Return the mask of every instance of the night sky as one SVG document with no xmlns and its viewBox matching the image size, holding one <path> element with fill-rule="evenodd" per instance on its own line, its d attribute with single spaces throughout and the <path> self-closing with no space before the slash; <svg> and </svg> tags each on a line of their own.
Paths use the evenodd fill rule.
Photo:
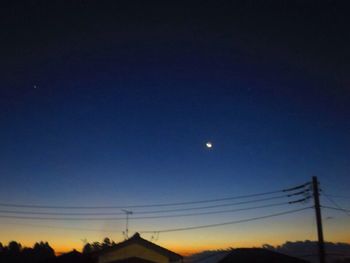
<svg viewBox="0 0 350 263">
<path fill-rule="evenodd" d="M 349 196 L 350 172 L 350 60 L 349 8 L 344 1 L 197 1 L 190 2 L 117 1 L 27 1 L 23 3 L 12 1 L 1 4 L 0 28 L 0 124 L 0 203 L 81 206 L 124 205 L 198 200 L 268 191 L 305 183 L 314 175 L 318 176 L 323 190 L 329 194 Z M 180 251 L 192 245 L 194 249 L 258 245 L 265 243 L 279 244 L 287 240 L 316 239 L 313 210 L 285 218 L 265 220 L 244 225 L 160 235 L 158 243 Z M 106 235 L 120 242 L 125 222 L 78 222 L 0 219 L 1 243 L 14 239 L 28 245 L 40 240 L 47 240 L 58 250 L 82 247 L 81 239 L 100 240 Z M 131 222 L 130 231 L 222 222 L 284 210 L 277 208 L 273 210 L 176 220 L 144 221 Z M 326 240 L 349 242 L 349 218 L 342 212 L 324 210 L 324 217 L 333 217 L 325 223 Z M 77 226 L 100 230 L 95 232 L 74 231 Z M 347 199 L 338 199 L 339 206 L 349 208 Z M 211 149 L 204 147 L 207 141 L 214 143 Z M 63 232 L 60 227 L 73 228 Z"/>
</svg>

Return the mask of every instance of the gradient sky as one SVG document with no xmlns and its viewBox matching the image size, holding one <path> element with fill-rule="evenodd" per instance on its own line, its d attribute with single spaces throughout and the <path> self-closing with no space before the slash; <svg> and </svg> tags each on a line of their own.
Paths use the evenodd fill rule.
<svg viewBox="0 0 350 263">
<path fill-rule="evenodd" d="M 22 4 L 10 2 L 1 6 L 0 55 L 1 82 L 0 87 L 0 203 L 59 205 L 119 205 L 199 200 L 269 191 L 297 185 L 311 180 L 311 176 L 317 175 L 324 190 L 330 194 L 348 196 L 350 163 L 350 102 L 348 9 L 340 0 L 321 4 L 316 1 L 233 1 L 206 1 L 174 4 L 144 1 L 112 1 L 28 1 Z M 239 225 L 192 231 L 161 234 L 157 242 L 180 252 L 212 248 L 260 245 L 264 243 L 279 244 L 287 240 L 316 239 L 314 216 L 311 209 L 298 214 Z M 0 223 L 1 243 L 14 239 L 28 246 L 39 240 L 47 240 L 58 251 L 82 247 L 82 238 L 94 241 L 109 236 L 116 241 L 121 241 L 125 222 L 83 222 L 16 220 L 1 218 Z M 284 207 L 242 213 L 190 218 L 130 222 L 130 232 L 136 231 L 231 221 L 281 211 Z M 349 218 L 344 213 L 326 210 L 324 214 L 326 240 L 349 242 Z M 346 199 L 336 199 L 339 205 L 348 208 Z M 211 141 L 214 146 L 211 150 L 205 148 L 205 141 Z M 79 227 L 97 231 L 71 230 Z"/>
</svg>

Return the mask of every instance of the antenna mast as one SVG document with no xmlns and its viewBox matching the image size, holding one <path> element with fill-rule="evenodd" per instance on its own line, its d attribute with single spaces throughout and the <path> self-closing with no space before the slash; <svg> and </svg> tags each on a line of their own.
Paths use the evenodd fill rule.
<svg viewBox="0 0 350 263">
<path fill-rule="evenodd" d="M 129 222 L 129 215 L 132 215 L 133 213 L 132 211 L 124 209 L 121 210 L 126 214 L 126 228 L 124 234 L 125 239 L 128 239 L 128 234 L 129 228 L 128 230 Z"/>
</svg>

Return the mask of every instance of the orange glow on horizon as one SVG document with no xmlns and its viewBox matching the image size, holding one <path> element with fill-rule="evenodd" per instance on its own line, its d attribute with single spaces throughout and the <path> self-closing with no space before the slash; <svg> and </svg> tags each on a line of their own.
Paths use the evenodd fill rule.
<svg viewBox="0 0 350 263">
<path fill-rule="evenodd" d="M 188 232 L 178 232 L 161 234 L 158 240 L 153 242 L 177 253 L 186 256 L 206 250 L 216 250 L 243 247 L 260 247 L 264 244 L 269 244 L 273 246 L 281 245 L 287 241 L 295 242 L 293 241 L 316 240 L 316 231 L 312 226 L 313 218 L 305 222 L 305 218 L 302 218 L 288 222 L 287 219 L 276 224 L 276 222 L 264 222 L 254 225 L 226 228 L 208 229 L 204 231 Z M 104 237 L 109 237 L 117 243 L 123 241 L 122 235 L 118 232 L 111 233 L 101 232 L 74 231 L 55 229 L 29 228 L 25 226 L 3 227 L 0 243 L 1 241 L 4 246 L 10 241 L 14 240 L 21 243 L 22 247 L 32 247 L 36 242 L 47 241 L 54 250 L 57 255 L 68 252 L 73 250 L 82 251 L 84 245 L 83 240 L 86 239 L 90 243 L 96 241 L 101 242 Z M 325 221 L 325 239 L 330 242 L 339 242 L 350 243 L 350 236 L 348 231 L 344 231 L 343 224 L 339 224 L 333 221 Z M 143 234 L 140 236 L 147 240 L 151 240 L 151 235 Z M 98 228 L 92 225 L 85 225 L 84 227 Z M 69 225 L 70 228 L 76 225 Z M 109 229 L 114 226 L 108 226 Z"/>
<path fill-rule="evenodd" d="M 206 250 L 216 250 L 233 248 L 246 247 L 261 247 L 265 243 L 275 246 L 280 245 L 284 243 L 284 242 L 261 242 L 263 243 L 255 242 L 244 242 L 240 243 L 232 242 L 224 242 L 222 245 L 216 246 L 212 244 L 197 244 L 188 246 L 181 244 L 175 244 L 157 243 L 157 244 L 177 253 L 183 256 L 189 256 L 193 254 L 199 253 Z M 69 242 L 49 243 L 51 247 L 55 250 L 55 254 L 58 255 L 66 253 L 75 250 L 82 252 L 83 244 L 80 240 L 80 242 Z M 23 242 L 17 241 L 22 244 L 23 247 L 31 247 L 35 244 L 31 241 L 21 241 Z M 326 240 L 332 242 L 341 242 L 350 243 L 350 238 L 346 237 L 345 239 L 337 240 Z"/>
</svg>

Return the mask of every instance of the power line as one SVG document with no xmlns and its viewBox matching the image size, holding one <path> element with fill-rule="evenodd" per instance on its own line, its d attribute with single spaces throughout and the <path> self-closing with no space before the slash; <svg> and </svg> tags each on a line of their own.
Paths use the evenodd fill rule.
<svg viewBox="0 0 350 263">
<path fill-rule="evenodd" d="M 346 209 L 339 208 L 335 207 L 327 206 L 322 206 L 323 208 L 335 210 L 340 211 L 346 212 L 345 213 L 350 216 L 350 210 Z"/>
<path fill-rule="evenodd" d="M 153 216 L 145 217 L 141 217 L 131 218 L 132 220 L 135 219 L 148 219 L 165 218 L 184 217 L 190 216 L 207 215 L 216 214 L 233 213 L 231 212 L 245 211 L 264 208 L 275 207 L 290 204 L 290 202 L 284 202 L 282 203 L 277 203 L 259 206 L 250 207 L 244 208 L 234 209 L 226 210 L 214 211 L 195 213 L 183 214 L 171 215 Z"/>
<path fill-rule="evenodd" d="M 277 196 L 270 197 L 266 198 L 256 199 L 251 200 L 243 201 L 232 203 L 222 204 L 218 204 L 214 205 L 197 207 L 183 208 L 172 209 L 162 210 L 158 210 L 146 212 L 136 212 L 134 213 L 141 214 L 159 213 L 170 212 L 188 211 L 195 210 L 199 210 L 216 208 L 221 207 L 225 207 L 239 205 L 245 204 L 256 203 L 273 200 L 280 199 L 288 197 L 289 196 L 283 195 L 279 195 Z"/>
<path fill-rule="evenodd" d="M 169 215 L 151 216 L 131 217 L 127 219 L 131 220 L 152 219 L 167 218 L 186 217 L 191 216 L 204 215 L 217 214 L 230 213 L 234 212 L 251 210 L 264 208 L 280 206 L 285 205 L 299 203 L 308 199 L 304 198 L 303 199 L 295 200 L 287 202 L 276 203 L 263 205 L 259 206 L 250 207 L 234 209 L 227 210 L 211 211 L 195 213 L 177 214 Z M 117 221 L 121 220 L 125 220 L 125 218 L 119 217 L 114 217 L 104 218 L 98 217 L 94 218 L 90 218 L 82 217 L 84 218 L 72 217 L 42 217 L 20 216 L 4 215 L 0 215 L 0 218 L 20 219 L 39 220 L 65 220 L 70 221 L 68 220 L 83 221 L 102 221 L 113 220 Z"/>
<path fill-rule="evenodd" d="M 335 195 L 328 195 L 330 194 L 326 195 L 329 197 L 336 198 L 346 199 L 350 199 L 350 196 Z"/>
<path fill-rule="evenodd" d="M 32 216 L 34 217 L 28 216 L 16 216 L 4 215 L 0 215 L 0 218 L 14 219 L 33 220 L 45 220 L 50 221 L 48 220 L 59 221 L 105 221 L 112 220 L 114 221 L 125 220 L 125 218 L 83 218 L 76 218 L 70 217 L 72 218 L 58 217 L 38 217 Z"/>
<path fill-rule="evenodd" d="M 309 201 L 307 200 L 311 199 L 311 196 L 307 196 L 307 197 L 300 199 L 287 202 L 290 204 L 293 204 L 303 202 Z"/>
<path fill-rule="evenodd" d="M 312 184 L 309 182 L 305 183 L 304 184 L 289 188 L 283 190 L 283 192 L 288 192 L 301 189 L 307 186 L 309 186 Z"/>
<path fill-rule="evenodd" d="M 259 206 L 244 208 L 242 208 L 231 210 L 214 211 L 201 213 L 185 214 L 175 215 L 171 215 L 155 217 L 155 218 L 171 217 L 179 217 L 186 216 L 199 215 L 212 214 L 216 214 L 234 212 L 250 210 L 264 208 L 278 206 L 289 204 L 291 204 L 304 201 L 306 199 L 299 199 L 301 200 L 290 201 L 292 202 L 277 203 Z M 109 233 L 114 231 L 116 230 L 95 229 L 86 228 L 68 227 L 60 227 L 40 224 L 40 225 L 31 224 L 23 223 L 12 223 L 8 222 L 4 224 L 11 225 L 27 226 L 31 227 L 57 229 L 64 229 L 78 231 L 82 231 L 101 232 L 105 232 Z M 154 218 L 154 217 L 143 217 L 146 218 Z M 133 218 L 136 219 L 144 219 L 142 218 Z M 122 219 L 124 218 L 119 218 Z"/>
<path fill-rule="evenodd" d="M 287 197 L 290 197 L 300 195 L 309 195 L 310 193 L 310 189 L 306 189 L 308 190 L 305 190 L 293 193 L 287 195 Z"/>
<path fill-rule="evenodd" d="M 34 205 L 16 204 L 0 203 L 0 206 L 7 207 L 30 208 L 43 208 L 52 209 L 50 208 L 57 209 L 113 209 L 134 208 L 157 207 L 175 206 L 184 205 L 204 203 L 208 203 L 215 202 L 231 200 L 237 199 L 254 197 L 259 196 L 273 194 L 282 192 L 282 190 L 278 190 L 280 191 L 274 191 L 255 194 L 247 195 L 235 196 L 231 197 L 214 199 L 206 200 L 195 201 L 183 202 L 165 203 L 153 204 L 135 205 L 119 206 L 54 206 Z"/>
<path fill-rule="evenodd" d="M 233 206 L 245 204 L 256 203 L 273 200 L 287 198 L 287 195 L 280 195 L 266 198 L 256 199 L 238 202 L 232 203 L 223 204 L 219 204 L 207 206 L 193 207 L 185 208 L 181 208 L 161 210 L 145 211 L 133 212 L 133 214 L 155 214 L 173 212 L 189 211 L 196 210 L 212 209 L 213 208 Z M 0 213 L 15 214 L 19 214 L 42 215 L 59 215 L 66 216 L 64 215 L 71 216 L 82 216 L 86 215 L 90 216 L 97 215 L 122 215 L 126 214 L 121 212 L 103 213 L 98 212 L 96 213 L 74 213 L 52 212 L 48 212 L 28 211 L 24 211 L 4 210 L 0 210 Z"/>
<path fill-rule="evenodd" d="M 284 192 L 288 192 L 303 188 L 310 183 L 306 183 L 295 187 L 284 189 L 253 194 L 235 196 L 222 198 L 192 201 L 180 202 L 167 203 L 149 204 L 130 205 L 120 206 L 52 206 L 44 205 L 24 204 L 4 203 L 0 203 L 0 206 L 5 207 L 28 208 L 32 208 L 55 209 L 116 209 L 135 208 L 158 207 L 176 206 L 185 205 L 217 202 L 238 199 L 250 198 L 254 197 L 274 194 Z"/>
<path fill-rule="evenodd" d="M 41 225 L 22 223 L 15 223 L 9 222 L 3 223 L 3 222 L 0 224 L 11 225 L 22 226 L 26 226 L 38 228 L 42 228 L 57 229 L 61 229 L 77 231 L 82 231 L 97 232 L 101 232 L 112 233 L 116 231 L 115 229 L 111 230 L 101 229 L 81 228 L 82 227 L 61 227 L 57 226 L 45 225 L 39 224 Z"/>
<path fill-rule="evenodd" d="M 220 226 L 236 224 L 248 222 L 255 221 L 268 218 L 280 216 L 288 214 L 294 213 L 312 208 L 314 207 L 306 207 L 304 208 L 286 211 L 278 213 L 263 216 L 245 219 L 234 221 L 220 223 L 204 225 L 194 226 L 189 227 L 177 228 L 158 230 L 154 230 L 138 231 L 141 233 L 156 233 L 154 232 L 160 233 L 171 232 L 182 231 L 199 229 L 206 228 L 216 227 Z"/>
<path fill-rule="evenodd" d="M 323 191 L 323 195 L 327 198 L 326 199 L 329 201 L 338 208 L 339 211 L 343 211 L 344 212 L 349 216 L 350 216 L 350 211 L 343 208 L 339 205 L 329 196 L 325 193 Z"/>
<path fill-rule="evenodd" d="M 250 198 L 260 196 L 269 195 L 277 193 L 285 193 L 281 195 L 269 197 L 226 204 L 218 204 L 207 206 L 180 208 L 163 210 L 143 211 L 136 212 L 139 214 L 146 214 L 172 212 L 186 211 L 216 208 L 226 206 L 240 205 L 244 204 L 261 202 L 276 199 L 286 198 L 303 194 L 305 195 L 309 192 L 307 190 L 296 192 L 295 191 L 304 187 L 309 184 L 304 184 L 304 185 L 286 189 L 255 194 L 237 196 L 225 198 L 221 198 L 206 200 L 162 204 L 142 205 L 137 205 L 137 207 L 169 206 L 206 203 L 245 198 Z M 266 208 L 298 203 L 306 201 L 309 197 L 307 196 L 301 199 L 285 202 L 265 204 L 257 206 L 245 207 L 234 209 L 214 211 L 207 211 L 196 213 L 175 214 L 155 216 L 145 216 L 130 218 L 131 220 L 143 219 L 180 217 L 202 215 L 217 214 L 227 213 L 250 210 Z M 247 222 L 293 213 L 304 210 L 309 209 L 309 207 L 293 210 L 287 211 L 263 216 L 227 222 L 207 225 L 195 226 L 181 228 L 165 229 L 158 231 L 139 231 L 143 233 L 155 233 L 179 231 L 220 226 Z M 73 220 L 77 221 L 86 220 L 90 221 L 91 220 L 97 221 L 98 220 L 125 220 L 125 218 L 66 218 L 62 217 L 58 218 L 50 217 L 36 217 L 32 216 L 24 217 L 18 216 L 0 215 L 0 218 L 40 220 Z M 40 214 L 69 215 L 101 215 L 104 213 L 54 213 L 44 212 L 22 211 L 14 211 L 0 210 L 0 213 L 7 213 L 30 214 L 36 213 Z M 109 232 L 113 230 L 103 230 L 84 228 L 48 226 L 47 225 L 17 224 L 15 225 L 25 225 L 35 227 L 43 227 L 55 229 L 66 229 L 79 231 Z M 45 208 L 42 206 L 35 206 L 37 208 Z M 24 206 L 28 209 L 28 204 Z M 30 205 L 29 205 L 31 209 L 34 206 Z M 79 207 L 85 209 L 88 207 Z M 100 208 L 107 208 L 105 207 L 97 207 Z M 21 204 L 20 207 L 24 208 Z M 50 206 L 51 209 L 54 206 Z"/>
<path fill-rule="evenodd" d="M 32 215 L 52 215 L 71 216 L 81 216 L 88 215 L 86 216 L 102 215 L 106 216 L 107 215 L 122 215 L 126 213 L 112 212 L 114 213 L 73 213 L 55 212 L 48 212 L 30 211 L 23 211 L 5 210 L 0 210 L 0 214 L 16 214 L 21 215 L 19 214 Z"/>
</svg>

